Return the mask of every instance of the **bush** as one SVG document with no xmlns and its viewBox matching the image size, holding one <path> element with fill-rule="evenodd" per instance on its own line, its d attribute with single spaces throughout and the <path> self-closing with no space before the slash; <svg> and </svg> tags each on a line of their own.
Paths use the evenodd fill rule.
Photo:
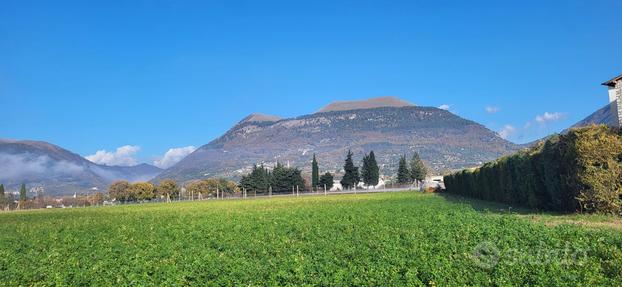
<svg viewBox="0 0 622 287">
<path fill-rule="evenodd" d="M 464 170 L 445 177 L 445 183 L 447 192 L 475 198 L 525 206 L 538 209 L 565 212 L 615 213 L 620 214 L 622 210 L 622 135 L 619 130 L 600 125 L 585 128 L 573 129 L 566 134 L 553 137 L 531 148 L 486 164 L 476 170 Z"/>
</svg>

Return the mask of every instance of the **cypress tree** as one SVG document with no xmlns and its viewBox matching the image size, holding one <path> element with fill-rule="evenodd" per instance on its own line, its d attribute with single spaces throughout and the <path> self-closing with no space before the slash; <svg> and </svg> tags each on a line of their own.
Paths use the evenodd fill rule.
<svg viewBox="0 0 622 287">
<path fill-rule="evenodd" d="M 315 190 L 316 190 L 319 183 L 319 169 L 318 162 L 317 162 L 315 154 L 313 154 L 312 169 L 312 174 L 311 178 L 312 184 L 312 189 Z"/>
<path fill-rule="evenodd" d="M 27 200 L 27 193 L 26 188 L 24 183 L 22 183 L 20 188 L 19 195 L 19 199 L 20 201 L 24 201 Z"/>
<path fill-rule="evenodd" d="M 418 180 L 419 181 L 423 181 L 425 178 L 427 174 L 427 170 L 425 166 L 418 153 L 416 152 L 415 152 L 412 157 L 410 164 L 410 176 L 412 181 Z"/>
<path fill-rule="evenodd" d="M 352 153 L 349 149 L 345 162 L 344 167 L 344 175 L 341 181 L 340 182 L 342 186 L 344 189 L 355 188 L 358 183 L 360 180 L 359 174 L 358 167 L 354 166 L 352 158 Z"/>
<path fill-rule="evenodd" d="M 369 168 L 370 170 L 369 163 L 369 155 L 365 154 L 363 157 L 362 165 L 360 173 L 362 181 L 364 182 L 364 184 L 368 186 L 369 185 L 368 183 L 370 180 L 370 173 Z"/>
<path fill-rule="evenodd" d="M 291 191 L 292 187 L 289 183 L 288 180 L 288 174 L 286 168 L 283 164 L 277 162 L 277 164 L 272 171 L 271 184 L 273 191 L 278 192 Z"/>
<path fill-rule="evenodd" d="M 303 189 L 305 185 L 304 179 L 302 178 L 301 171 L 297 168 L 292 168 L 286 167 L 280 163 L 277 163 L 276 167 L 274 168 L 270 177 L 271 181 L 271 185 L 274 192 L 288 192 L 292 190 L 292 188 L 298 187 L 299 189 Z"/>
<path fill-rule="evenodd" d="M 325 186 L 327 190 L 330 190 L 333 186 L 333 181 L 334 179 L 332 174 L 328 172 L 327 172 L 321 176 L 319 180 L 319 184 L 321 189 L 323 189 Z"/>
<path fill-rule="evenodd" d="M 3 184 L 0 184 L 0 204 L 4 204 L 6 201 L 5 191 L 4 186 Z"/>
<path fill-rule="evenodd" d="M 376 186 L 379 181 L 379 168 L 375 158 L 374 152 L 372 150 L 369 154 L 364 156 L 363 161 L 363 166 L 361 170 L 361 176 L 364 183 L 368 186 Z"/>
<path fill-rule="evenodd" d="M 405 156 L 401 156 L 399 162 L 399 164 L 397 176 L 397 180 L 398 184 L 406 184 L 410 182 L 410 173 L 408 169 L 407 164 L 406 158 Z"/>
<path fill-rule="evenodd" d="M 375 158 L 375 154 L 372 150 L 369 155 L 370 175 L 370 180 L 369 184 L 374 186 L 378 185 L 379 181 L 379 167 L 377 162 Z"/>
<path fill-rule="evenodd" d="M 245 189 L 250 190 L 257 192 L 267 192 L 270 184 L 271 178 L 271 174 L 263 165 L 259 167 L 255 164 L 250 174 L 243 176 L 240 182 L 240 186 Z"/>
</svg>

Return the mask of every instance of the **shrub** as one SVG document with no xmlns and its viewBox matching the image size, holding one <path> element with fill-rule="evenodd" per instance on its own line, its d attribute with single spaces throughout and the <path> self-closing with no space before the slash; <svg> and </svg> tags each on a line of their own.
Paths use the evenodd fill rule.
<svg viewBox="0 0 622 287">
<path fill-rule="evenodd" d="M 622 213 L 622 136 L 619 130 L 600 125 L 584 128 L 574 129 L 563 135 L 555 136 L 531 148 L 486 164 L 476 170 L 464 170 L 445 177 L 446 192 L 482 199 L 546 210 L 566 212 L 574 211 L 604 213 Z"/>
</svg>

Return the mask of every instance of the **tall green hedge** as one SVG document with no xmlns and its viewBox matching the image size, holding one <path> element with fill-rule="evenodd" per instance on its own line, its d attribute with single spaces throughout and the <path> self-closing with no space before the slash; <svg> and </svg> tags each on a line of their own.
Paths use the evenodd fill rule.
<svg viewBox="0 0 622 287">
<path fill-rule="evenodd" d="M 622 214 L 622 135 L 619 129 L 612 129 L 605 126 L 592 126 L 584 128 L 573 129 L 565 134 L 555 136 L 531 148 L 486 164 L 476 169 L 465 170 L 446 176 L 444 180 L 447 192 L 480 199 L 500 202 L 543 210 L 566 212 L 614 213 Z"/>
</svg>

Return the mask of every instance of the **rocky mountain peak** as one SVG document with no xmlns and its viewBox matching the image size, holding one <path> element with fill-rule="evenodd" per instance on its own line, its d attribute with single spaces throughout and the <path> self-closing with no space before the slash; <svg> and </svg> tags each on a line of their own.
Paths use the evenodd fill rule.
<svg viewBox="0 0 622 287">
<path fill-rule="evenodd" d="M 415 105 L 399 98 L 390 96 L 380 97 L 367 99 L 363 100 L 343 101 L 339 101 L 331 103 L 319 110 L 318 113 L 350 110 L 365 109 L 377 108 L 384 107 L 396 107 L 415 106 Z"/>
<path fill-rule="evenodd" d="M 277 116 L 264 114 L 258 113 L 254 113 L 249 115 L 240 121 L 239 124 L 241 124 L 249 122 L 275 122 L 281 120 L 282 118 Z"/>
</svg>

